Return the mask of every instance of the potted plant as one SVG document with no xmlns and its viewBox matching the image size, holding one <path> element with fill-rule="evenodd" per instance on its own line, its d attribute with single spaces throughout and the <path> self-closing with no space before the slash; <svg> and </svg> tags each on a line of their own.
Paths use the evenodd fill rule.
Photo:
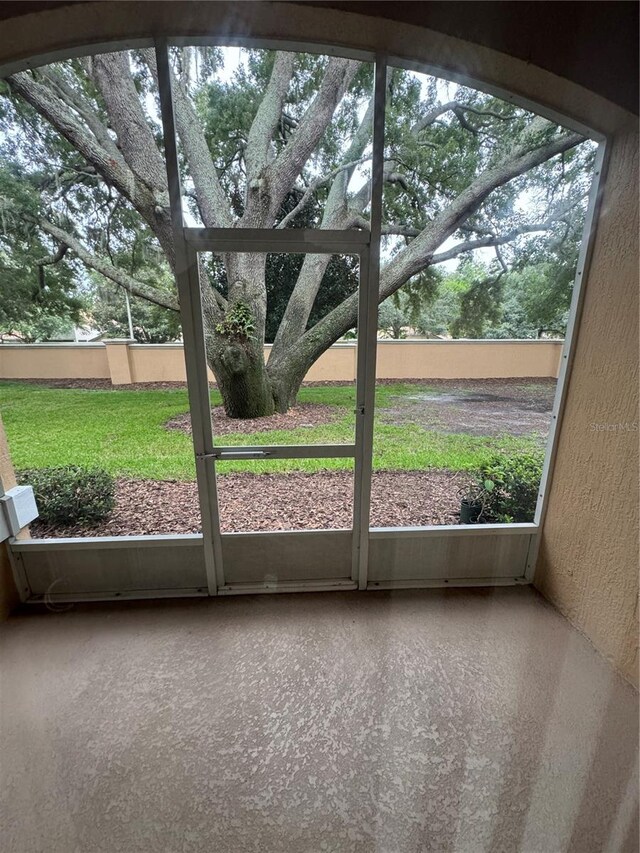
<svg viewBox="0 0 640 853">
<path fill-rule="evenodd" d="M 487 516 L 488 508 L 495 486 L 494 481 L 487 479 L 480 478 L 458 491 L 461 500 L 460 507 L 460 522 L 463 524 L 470 524 L 481 523 L 488 520 Z"/>
</svg>

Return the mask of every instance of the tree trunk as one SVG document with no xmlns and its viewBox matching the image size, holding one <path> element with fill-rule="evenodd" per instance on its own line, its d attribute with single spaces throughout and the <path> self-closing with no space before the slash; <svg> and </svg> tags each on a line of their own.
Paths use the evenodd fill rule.
<svg viewBox="0 0 640 853">
<path fill-rule="evenodd" d="M 262 356 L 255 353 L 253 347 L 244 345 L 240 342 L 222 342 L 218 336 L 210 336 L 207 346 L 208 363 L 214 373 L 222 399 L 225 412 L 229 418 L 250 419 L 272 415 L 276 409 L 275 403 L 269 380 L 265 370 Z"/>
<path fill-rule="evenodd" d="M 276 412 L 286 413 L 291 407 L 295 405 L 297 394 L 300 389 L 308 368 L 304 365 L 287 371 L 281 370 L 276 374 L 268 373 L 273 398 Z"/>
<path fill-rule="evenodd" d="M 266 255 L 256 253 L 227 253 L 223 257 L 228 283 L 227 307 L 219 323 L 209 319 L 206 325 L 206 349 L 207 361 L 215 376 L 226 414 L 231 418 L 246 419 L 267 416 L 274 413 L 276 406 L 270 380 L 265 367 L 263 346 L 266 314 L 266 297 L 264 285 Z"/>
<path fill-rule="evenodd" d="M 307 364 L 272 374 L 266 370 L 261 352 L 241 341 L 226 341 L 219 335 L 208 333 L 206 343 L 207 361 L 216 378 L 225 411 L 228 417 L 242 419 L 265 417 L 277 412 L 285 413 L 295 404 L 297 395 L 307 370 Z"/>
</svg>

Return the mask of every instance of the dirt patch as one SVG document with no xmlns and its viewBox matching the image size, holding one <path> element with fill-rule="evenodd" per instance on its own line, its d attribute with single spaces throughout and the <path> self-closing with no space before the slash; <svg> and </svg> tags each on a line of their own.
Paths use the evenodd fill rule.
<svg viewBox="0 0 640 853">
<path fill-rule="evenodd" d="M 518 436 L 537 433 L 543 442 L 548 433 L 556 385 L 556 379 L 515 380 L 470 380 L 421 382 L 413 393 L 394 397 L 392 405 L 380 410 L 380 417 L 384 422 L 399 426 L 410 423 L 428 430 L 436 430 L 441 432 L 487 436 L 506 434 Z"/>
<path fill-rule="evenodd" d="M 234 433 L 242 433 L 247 434 L 301 428 L 309 428 L 334 422 L 345 412 L 341 408 L 327 405 L 307 403 L 300 403 L 291 408 L 284 414 L 277 413 L 266 417 L 239 420 L 228 417 L 221 406 L 213 407 L 211 412 L 213 431 L 215 436 Z M 192 429 L 190 414 L 188 412 L 172 418 L 164 424 L 166 428 L 178 430 L 191 435 Z"/>
<path fill-rule="evenodd" d="M 301 473 L 277 474 L 228 474 L 218 478 L 218 493 L 222 531 L 351 528 L 353 508 L 353 475 L 349 472 L 325 471 L 312 474 Z M 30 527 L 33 538 L 45 538 L 196 533 L 201 530 L 196 484 L 174 481 L 118 480 L 116 507 L 109 521 L 92 527 L 51 528 L 36 522 Z M 468 475 L 436 470 L 423 472 L 377 472 L 373 474 L 371 505 L 371 526 L 400 526 L 459 523 L 457 490 L 469 479 Z"/>
</svg>

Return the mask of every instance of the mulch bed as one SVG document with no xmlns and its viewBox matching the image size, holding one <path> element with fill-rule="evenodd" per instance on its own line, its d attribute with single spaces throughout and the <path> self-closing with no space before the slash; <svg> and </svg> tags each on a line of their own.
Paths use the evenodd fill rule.
<svg viewBox="0 0 640 853">
<path fill-rule="evenodd" d="M 122 391 L 187 389 L 186 381 L 168 381 L 140 382 L 121 385 L 113 385 L 110 379 L 85 378 L 81 379 L 73 379 L 19 378 L 17 379 L 0 379 L 0 386 L 4 383 L 18 383 L 60 389 L 93 390 Z M 341 387 L 350 386 L 355 387 L 355 381 L 336 380 L 338 381 L 318 381 L 302 382 L 303 387 L 315 387 L 336 386 Z M 395 384 L 399 382 L 424 382 L 424 380 L 378 380 L 378 384 Z M 212 381 L 208 383 L 212 389 L 216 388 L 216 383 Z"/>
<path fill-rule="evenodd" d="M 133 383 L 125 385 L 113 385 L 110 379 L 31 379 L 21 378 L 12 380 L 4 379 L 0 380 L 0 385 L 7 383 L 17 383 L 59 389 L 86 390 L 111 391 L 162 390 L 183 389 L 187 387 L 185 382 L 172 382 L 168 381 L 162 382 Z"/>
<path fill-rule="evenodd" d="M 109 379 L 70 379 L 20 378 L 18 379 L 0 379 L 0 384 L 11 383 L 30 384 L 60 389 L 109 390 L 145 390 L 186 389 L 186 382 L 174 381 L 141 382 L 114 386 Z M 552 378 L 527 377 L 519 378 L 491 379 L 487 380 L 467 379 L 426 379 L 422 378 L 376 379 L 376 385 L 413 385 L 434 388 L 452 389 L 457 387 L 467 389 L 473 386 L 500 389 L 506 386 L 551 385 L 555 388 L 557 380 Z M 302 382 L 302 387 L 355 387 L 355 381 L 335 380 L 321 380 Z M 210 382 L 210 388 L 216 388 L 216 382 Z"/>
<path fill-rule="evenodd" d="M 284 414 L 279 413 L 269 416 L 251 419 L 233 419 L 228 417 L 221 406 L 212 407 L 211 414 L 214 436 L 240 432 L 244 434 L 266 432 L 277 430 L 288 430 L 304 427 L 312 427 L 333 422 L 343 415 L 343 410 L 338 407 L 320 404 L 300 403 L 291 408 Z M 165 428 L 179 430 L 191 435 L 192 429 L 190 414 L 185 413 L 172 418 L 165 423 Z"/>
<path fill-rule="evenodd" d="M 317 473 L 259 474 L 229 474 L 218 477 L 218 493 L 222 531 L 351 528 L 353 508 L 353 474 L 345 471 L 325 471 Z M 108 521 L 93 527 L 48 528 L 37 522 L 30 527 L 33 538 L 44 538 L 195 533 L 200 531 L 200 520 L 195 482 L 118 480 L 116 508 Z M 469 479 L 468 475 L 443 471 L 419 472 L 376 472 L 372 477 L 371 526 L 404 526 L 459 523 L 457 490 Z"/>
</svg>

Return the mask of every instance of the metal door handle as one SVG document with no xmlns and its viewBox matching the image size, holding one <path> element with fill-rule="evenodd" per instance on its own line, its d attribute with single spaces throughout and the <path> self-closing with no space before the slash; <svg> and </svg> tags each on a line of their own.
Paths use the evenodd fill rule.
<svg viewBox="0 0 640 853">
<path fill-rule="evenodd" d="M 209 453 L 200 453 L 196 455 L 198 459 L 203 460 L 211 459 L 216 460 L 241 459 L 262 459 L 272 455 L 272 450 L 215 450 Z"/>
<path fill-rule="evenodd" d="M 214 452 L 214 458 L 223 459 L 229 459 L 233 458 L 240 459 L 257 459 L 264 458 L 270 455 L 270 451 L 254 451 L 256 450 L 246 451 L 239 450 L 237 451 L 221 451 L 216 454 Z"/>
</svg>

